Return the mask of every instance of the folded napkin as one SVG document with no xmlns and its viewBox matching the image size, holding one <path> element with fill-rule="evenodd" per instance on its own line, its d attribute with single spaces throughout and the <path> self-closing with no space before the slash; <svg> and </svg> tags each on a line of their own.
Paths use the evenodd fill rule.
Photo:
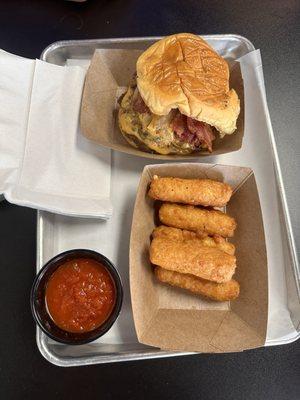
<svg viewBox="0 0 300 400">
<path fill-rule="evenodd" d="M 111 152 L 86 140 L 80 133 L 78 125 L 81 97 L 87 65 L 77 66 L 58 66 L 38 60 L 31 60 L 16 56 L 0 50 L 0 191 L 9 202 L 21 205 L 67 215 L 86 217 L 97 217 L 107 219 L 113 214 L 110 198 Z"/>
</svg>

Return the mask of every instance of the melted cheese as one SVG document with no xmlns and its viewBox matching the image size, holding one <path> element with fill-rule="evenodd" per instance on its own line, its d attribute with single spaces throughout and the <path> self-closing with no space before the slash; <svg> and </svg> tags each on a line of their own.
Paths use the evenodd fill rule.
<svg viewBox="0 0 300 400">
<path fill-rule="evenodd" d="M 184 154 L 190 153 L 193 149 L 188 143 L 180 142 L 174 137 L 174 133 L 171 127 L 171 122 L 173 118 L 173 113 L 171 112 L 165 116 L 159 116 L 154 114 L 144 113 L 138 113 L 133 110 L 131 105 L 134 92 L 133 88 L 129 87 L 121 102 L 121 106 L 119 110 L 119 125 L 123 134 L 131 135 L 137 138 L 139 142 L 143 143 L 150 149 L 160 154 L 166 155 L 171 153 Z M 132 141 L 128 137 L 129 142 L 133 145 Z"/>
</svg>

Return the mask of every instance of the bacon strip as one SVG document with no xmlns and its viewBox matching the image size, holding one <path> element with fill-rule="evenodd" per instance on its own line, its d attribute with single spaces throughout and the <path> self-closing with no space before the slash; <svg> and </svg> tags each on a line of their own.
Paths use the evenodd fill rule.
<svg viewBox="0 0 300 400">
<path fill-rule="evenodd" d="M 138 90 L 139 89 L 136 89 L 134 94 L 133 97 L 132 107 L 135 112 L 142 113 L 150 113 L 150 111 L 149 109 L 142 98 Z"/>
<path fill-rule="evenodd" d="M 215 138 L 215 136 L 210 125 L 207 124 L 193 119 L 189 117 L 187 117 L 187 124 L 189 131 L 193 133 L 197 136 L 201 143 L 206 145 L 209 151 L 212 152 L 212 142 Z"/>
<path fill-rule="evenodd" d="M 212 151 L 212 142 L 215 138 L 214 134 L 211 127 L 209 125 L 186 116 L 178 112 L 174 118 L 172 122 L 172 127 L 177 136 L 182 140 L 194 145 L 195 147 L 199 147 L 204 144 L 205 144 L 210 152 Z"/>
</svg>

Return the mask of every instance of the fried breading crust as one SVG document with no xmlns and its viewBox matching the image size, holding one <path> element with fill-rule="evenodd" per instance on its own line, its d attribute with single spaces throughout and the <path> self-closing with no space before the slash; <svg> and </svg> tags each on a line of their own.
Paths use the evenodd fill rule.
<svg viewBox="0 0 300 400">
<path fill-rule="evenodd" d="M 204 232 L 210 235 L 216 234 L 225 237 L 232 237 L 236 226 L 235 219 L 220 211 L 214 210 L 208 210 L 188 205 L 181 205 L 169 203 L 163 203 L 159 210 L 159 218 L 162 223 L 166 225 L 182 229 L 189 230 L 196 232 Z"/>
<path fill-rule="evenodd" d="M 215 207 L 224 207 L 230 199 L 232 194 L 232 189 L 228 184 L 208 179 L 187 179 L 168 177 L 162 177 L 154 176 L 151 182 L 150 188 L 148 195 L 152 198 L 157 200 L 194 205 L 210 206 Z"/>
<path fill-rule="evenodd" d="M 187 274 L 191 274 L 201 278 L 221 283 L 229 281 L 232 277 L 235 271 L 236 265 L 236 260 L 235 256 L 226 253 L 214 247 L 210 247 L 199 244 L 195 245 L 194 240 L 179 241 L 170 239 L 163 237 L 157 237 L 152 240 L 150 247 L 150 260 L 152 264 L 157 265 L 166 269 Z"/>
<path fill-rule="evenodd" d="M 238 282 L 232 279 L 228 282 L 222 283 L 217 283 L 204 280 L 188 274 L 184 274 L 172 271 L 167 270 L 163 268 L 156 266 L 154 271 L 157 278 L 160 282 L 166 283 L 170 285 L 185 289 L 197 295 L 201 295 L 216 301 L 227 301 L 236 299 L 239 295 L 240 288 Z"/>
<path fill-rule="evenodd" d="M 152 238 L 159 237 L 164 237 L 175 240 L 196 240 L 196 244 L 204 245 L 210 247 L 216 247 L 228 254 L 234 255 L 235 251 L 235 246 L 231 243 L 227 242 L 223 237 L 210 237 L 208 236 L 204 237 L 200 237 L 194 232 L 177 228 L 170 227 L 162 225 L 155 228 L 152 233 Z"/>
<path fill-rule="evenodd" d="M 197 239 L 198 237 L 196 233 L 191 231 L 162 225 L 160 225 L 153 230 L 152 235 L 153 238 L 158 237 L 164 237 L 172 239 L 182 240 L 193 239 Z"/>
</svg>

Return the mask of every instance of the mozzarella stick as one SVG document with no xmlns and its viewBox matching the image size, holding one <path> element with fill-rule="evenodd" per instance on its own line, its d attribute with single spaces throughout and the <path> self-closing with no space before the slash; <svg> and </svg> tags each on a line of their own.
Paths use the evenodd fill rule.
<svg viewBox="0 0 300 400">
<path fill-rule="evenodd" d="M 169 203 L 165 203 L 160 207 L 159 214 L 159 218 L 162 223 L 169 226 L 197 232 L 207 233 L 209 235 L 219 235 L 225 237 L 232 237 L 236 226 L 235 219 L 220 211 L 214 210 L 208 210 L 188 205 L 181 205 Z"/>
<path fill-rule="evenodd" d="M 204 245 L 210 247 L 216 247 L 228 254 L 234 255 L 235 251 L 235 246 L 231 243 L 227 242 L 223 237 L 210 237 L 208 236 L 204 237 L 200 237 L 194 232 L 166 226 L 162 225 L 155 228 L 152 233 L 152 238 L 159 237 L 163 237 L 175 240 L 195 240 L 195 244 Z"/>
<path fill-rule="evenodd" d="M 172 286 L 178 287 L 189 291 L 197 295 L 201 295 L 213 300 L 218 301 L 227 301 L 236 299 L 239 295 L 240 288 L 238 282 L 233 279 L 227 282 L 223 283 L 217 283 L 201 279 L 187 274 L 183 274 L 176 272 L 167 270 L 163 268 L 156 266 L 154 271 L 157 278 L 160 282 L 166 283 Z"/>
<path fill-rule="evenodd" d="M 157 237 L 152 240 L 150 247 L 150 260 L 152 264 L 157 265 L 163 268 L 177 272 L 194 275 L 200 278 L 220 283 L 230 281 L 235 271 L 236 265 L 236 260 L 235 256 L 226 253 L 214 247 L 210 247 L 199 244 L 195 245 L 194 240 L 189 240 L 183 241 L 173 240 L 163 237 Z"/>
<path fill-rule="evenodd" d="M 150 189 L 148 193 L 151 198 L 157 200 L 194 205 L 210 206 L 215 207 L 224 207 L 230 199 L 232 194 L 232 188 L 227 184 L 213 180 L 207 179 L 187 179 L 168 177 L 159 177 L 155 175 L 151 182 Z"/>
</svg>

